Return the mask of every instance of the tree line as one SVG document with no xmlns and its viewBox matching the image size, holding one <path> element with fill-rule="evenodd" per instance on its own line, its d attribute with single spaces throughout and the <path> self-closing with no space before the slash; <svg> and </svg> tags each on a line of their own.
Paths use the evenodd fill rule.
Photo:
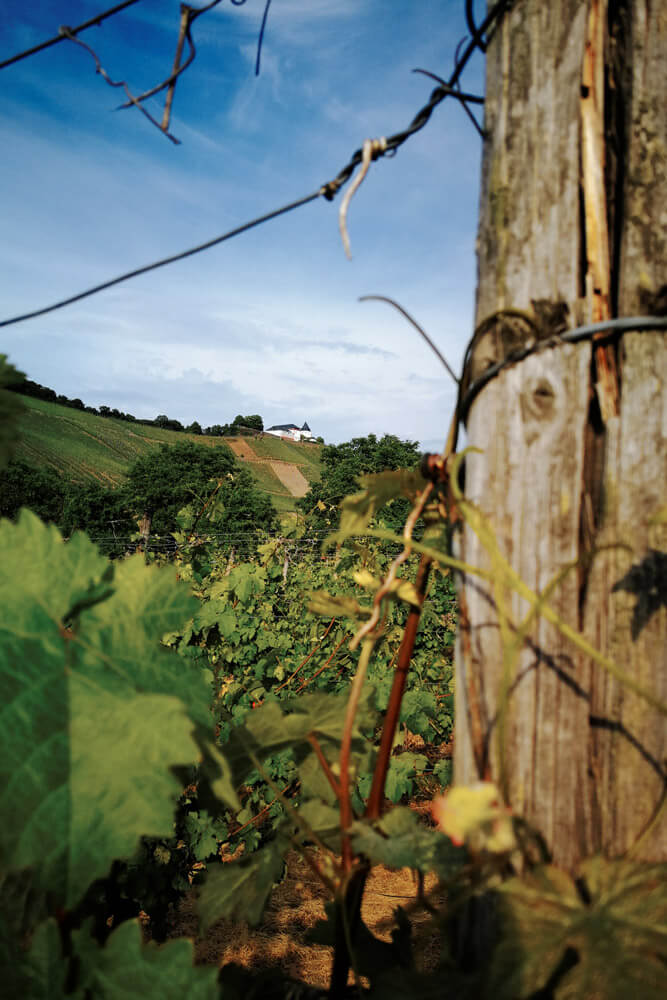
<svg viewBox="0 0 667 1000">
<path fill-rule="evenodd" d="M 264 428 L 263 419 L 259 414 L 242 415 L 238 414 L 231 423 L 215 424 L 204 428 L 197 420 L 187 425 L 176 419 L 160 413 L 153 419 L 136 417 L 132 414 L 104 405 L 97 407 L 85 405 L 80 398 L 70 398 L 32 380 L 27 379 L 20 383 L 6 388 L 23 395 L 33 397 L 95 415 L 179 432 L 212 436 L 236 436 L 248 430 L 261 432 Z"/>
<path fill-rule="evenodd" d="M 278 528 L 278 517 L 269 497 L 258 489 L 250 473 L 239 464 L 228 449 L 204 447 L 188 440 L 171 445 L 166 444 L 133 462 L 122 485 L 112 488 L 95 481 L 82 483 L 69 481 L 49 466 L 36 467 L 16 458 L 7 465 L 0 488 L 0 516 L 14 520 L 23 506 L 29 508 L 43 520 L 55 524 L 67 538 L 75 531 L 85 529 L 106 555 L 122 555 L 132 538 L 137 539 L 140 518 L 150 517 L 152 535 L 167 541 L 179 528 L 178 512 L 190 505 L 202 505 L 213 489 L 224 514 L 216 519 L 216 531 L 252 544 L 261 534 Z M 322 451 L 322 476 L 297 503 L 306 532 L 318 534 L 336 529 L 341 498 L 359 489 L 359 477 L 368 473 L 415 466 L 420 460 L 419 444 L 388 435 L 378 438 L 372 434 L 338 445 L 325 446 Z M 396 531 L 410 504 L 399 497 L 382 512 L 382 524 Z"/>
<path fill-rule="evenodd" d="M 277 515 L 269 497 L 257 488 L 249 472 L 240 466 L 226 448 L 210 448 L 186 440 L 173 445 L 164 445 L 134 462 L 128 472 L 126 481 L 116 488 L 110 488 L 98 482 L 69 482 L 49 466 L 37 468 L 17 459 L 12 460 L 4 471 L 0 494 L 0 516 L 15 519 L 21 507 L 28 507 L 41 518 L 56 525 L 66 537 L 78 529 L 85 529 L 106 555 L 115 556 L 123 554 L 133 538 L 137 539 L 139 520 L 146 515 L 151 521 L 151 534 L 167 540 L 179 529 L 178 512 L 189 504 L 201 504 L 215 488 L 219 509 L 224 510 L 217 520 L 217 529 L 225 534 L 241 536 L 251 543 L 277 526 Z"/>
</svg>

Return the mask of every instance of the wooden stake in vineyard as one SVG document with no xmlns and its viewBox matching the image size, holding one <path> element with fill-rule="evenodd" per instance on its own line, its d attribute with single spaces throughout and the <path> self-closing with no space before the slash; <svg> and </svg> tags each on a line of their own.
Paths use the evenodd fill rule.
<svg viewBox="0 0 667 1000">
<path fill-rule="evenodd" d="M 500 575 L 495 586 L 470 575 L 461 583 L 461 626 L 457 656 L 455 780 L 460 784 L 488 778 L 503 786 L 510 805 L 542 833 L 556 863 L 574 871 L 579 860 L 596 852 L 666 861 L 666 720 L 659 704 L 667 702 L 667 335 L 664 330 L 612 332 L 569 344 L 558 340 L 563 329 L 613 318 L 664 314 L 667 274 L 667 10 L 664 0 L 519 0 L 499 19 L 488 39 L 484 153 L 478 246 L 477 335 L 469 358 L 473 376 L 525 340 L 545 338 L 539 350 L 503 369 L 476 394 L 467 416 L 467 443 L 482 451 L 466 456 L 465 495 L 489 521 L 501 553 L 532 591 L 540 594 L 562 572 L 548 602 L 564 626 L 537 616 L 516 660 L 509 662 L 506 648 L 531 605 Z M 488 545 L 466 524 L 457 543 L 466 563 L 494 569 Z M 631 688 L 564 634 L 569 626 L 632 681 Z"/>
</svg>

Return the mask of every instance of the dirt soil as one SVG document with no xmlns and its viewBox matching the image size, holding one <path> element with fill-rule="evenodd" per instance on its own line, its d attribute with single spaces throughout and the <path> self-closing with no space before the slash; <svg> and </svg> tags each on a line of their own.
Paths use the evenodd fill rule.
<svg viewBox="0 0 667 1000">
<path fill-rule="evenodd" d="M 255 971 L 278 970 L 284 975 L 321 989 L 327 989 L 333 948 L 309 943 L 306 937 L 308 931 L 325 916 L 324 904 L 330 896 L 300 855 L 294 852 L 287 857 L 288 870 L 285 879 L 275 888 L 261 925 L 257 928 L 225 920 L 215 923 L 203 938 L 197 940 L 197 892 L 193 892 L 183 899 L 174 915 L 169 937 L 187 936 L 195 939 L 195 959 L 198 964 L 224 965 L 232 962 Z M 439 957 L 439 938 L 431 918 L 417 900 L 417 885 L 411 869 L 391 870 L 377 865 L 369 876 L 362 908 L 362 919 L 377 937 L 390 942 L 394 923 L 393 912 L 399 905 L 409 913 L 413 928 L 413 938 L 417 969 L 423 971 L 435 968 Z M 434 876 L 429 876 L 425 884 L 426 897 L 433 906 L 442 903 Z"/>
<path fill-rule="evenodd" d="M 261 461 L 255 452 L 247 439 L 238 439 L 228 438 L 225 442 L 230 448 L 236 456 L 247 461 Z"/>
<path fill-rule="evenodd" d="M 247 439 L 234 439 L 230 438 L 225 440 L 236 456 L 242 460 L 250 462 L 269 465 L 278 478 L 294 497 L 302 497 L 309 491 L 309 483 L 295 464 L 278 460 L 263 459 L 258 456 Z"/>
<path fill-rule="evenodd" d="M 294 497 L 303 497 L 308 491 L 310 485 L 296 465 L 279 461 L 270 461 L 269 463 L 272 469 L 280 480 L 287 488 Z"/>
</svg>

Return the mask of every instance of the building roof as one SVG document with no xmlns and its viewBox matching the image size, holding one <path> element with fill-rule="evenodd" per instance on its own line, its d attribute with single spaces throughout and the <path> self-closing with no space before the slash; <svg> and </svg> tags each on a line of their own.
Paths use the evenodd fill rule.
<svg viewBox="0 0 667 1000">
<path fill-rule="evenodd" d="M 279 425 L 274 425 L 266 429 L 268 431 L 306 431 L 312 433 L 306 421 L 303 425 L 300 429 L 295 423 Z"/>
</svg>

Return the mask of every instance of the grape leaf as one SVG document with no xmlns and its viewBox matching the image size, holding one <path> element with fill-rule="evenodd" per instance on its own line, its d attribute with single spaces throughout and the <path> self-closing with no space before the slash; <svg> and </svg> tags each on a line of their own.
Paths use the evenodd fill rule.
<svg viewBox="0 0 667 1000">
<path fill-rule="evenodd" d="M 65 1000 L 66 994 L 65 990 L 67 971 L 67 966 L 62 956 L 61 938 L 57 923 L 54 919 L 50 919 L 39 926 L 32 938 L 30 951 L 16 956 L 14 965 L 2 969 L 2 982 L 6 997 L 21 997 L 21 1000 Z"/>
<path fill-rule="evenodd" d="M 255 761 L 264 762 L 267 757 L 287 748 L 292 748 L 297 765 L 313 751 L 306 738 L 312 733 L 318 738 L 338 743 L 341 736 L 348 699 L 334 694 L 319 692 L 278 702 L 267 701 L 248 714 L 243 725 L 233 729 L 224 748 L 226 758 L 232 770 L 234 783 L 238 786 L 256 766 Z M 367 727 L 375 717 L 371 704 L 374 697 L 373 689 L 369 687 L 363 693 L 353 729 L 353 745 L 356 750 L 365 743 L 361 729 Z"/>
<path fill-rule="evenodd" d="M 158 997 L 162 1000 L 216 1000 L 219 996 L 217 983 L 218 968 L 194 966 L 194 950 L 192 941 L 180 938 L 159 946 L 153 942 L 142 945 L 139 921 L 127 921 L 119 926 L 110 936 L 102 949 L 84 930 L 73 935 L 77 955 L 81 961 L 80 983 L 87 996 L 92 996 L 99 1000 L 145 1000 Z"/>
<path fill-rule="evenodd" d="M 200 893 L 198 909 L 202 934 L 217 920 L 223 917 L 246 921 L 252 925 L 258 924 L 273 886 L 281 877 L 284 865 L 283 856 L 289 846 L 289 841 L 282 837 L 277 837 L 257 852 L 239 862 L 230 862 L 209 867 L 205 882 Z"/>
<path fill-rule="evenodd" d="M 112 568 L 85 536 L 78 533 L 65 545 L 59 533 L 25 510 L 16 525 L 0 521 L 0 603 L 5 611 L 0 626 L 0 813 L 12 821 L 0 823 L 0 859 L 7 868 L 33 867 L 37 886 L 54 893 L 58 902 L 69 908 L 79 899 L 91 881 L 104 875 L 113 859 L 131 855 L 141 835 L 171 835 L 175 800 L 181 787 L 171 767 L 196 762 L 200 753 L 193 736 L 196 725 L 211 727 L 206 682 L 200 669 L 159 646 L 159 636 L 180 624 L 192 613 L 193 603 L 186 586 L 176 583 L 174 570 L 145 566 L 139 557 Z"/>
<path fill-rule="evenodd" d="M 413 503 L 425 487 L 426 483 L 418 469 L 397 469 L 359 476 L 360 483 L 364 487 L 362 491 L 345 498 L 341 505 L 340 529 L 325 542 L 342 541 L 347 537 L 364 534 L 375 514 L 389 501 L 398 497 L 406 497 Z"/>
<path fill-rule="evenodd" d="M 519 1000 L 549 985 L 556 1000 L 572 1000 L 583 997 L 604 997 L 608 1000 L 627 1000 L 628 996 L 651 1000 L 665 996 L 667 948 L 667 865 L 641 864 L 623 860 L 609 861 L 597 856 L 583 863 L 576 881 L 553 866 L 544 866 L 521 878 L 510 879 L 500 889 L 500 910 L 504 935 L 494 953 L 491 975 L 491 995 Z"/>
<path fill-rule="evenodd" d="M 392 802 L 396 803 L 405 795 L 411 793 L 416 774 L 422 772 L 427 764 L 427 758 L 422 754 L 404 753 L 399 756 L 391 758 L 385 786 L 385 794 Z"/>
<path fill-rule="evenodd" d="M 424 826 L 415 812 L 407 807 L 398 806 L 387 813 L 378 821 L 371 822 L 364 820 L 353 823 L 350 829 L 355 851 L 364 854 L 373 864 L 383 864 L 390 868 L 409 867 L 423 872 L 443 867 L 446 859 L 448 869 L 459 867 L 465 858 L 465 851 L 454 847 L 440 832 Z"/>
</svg>

